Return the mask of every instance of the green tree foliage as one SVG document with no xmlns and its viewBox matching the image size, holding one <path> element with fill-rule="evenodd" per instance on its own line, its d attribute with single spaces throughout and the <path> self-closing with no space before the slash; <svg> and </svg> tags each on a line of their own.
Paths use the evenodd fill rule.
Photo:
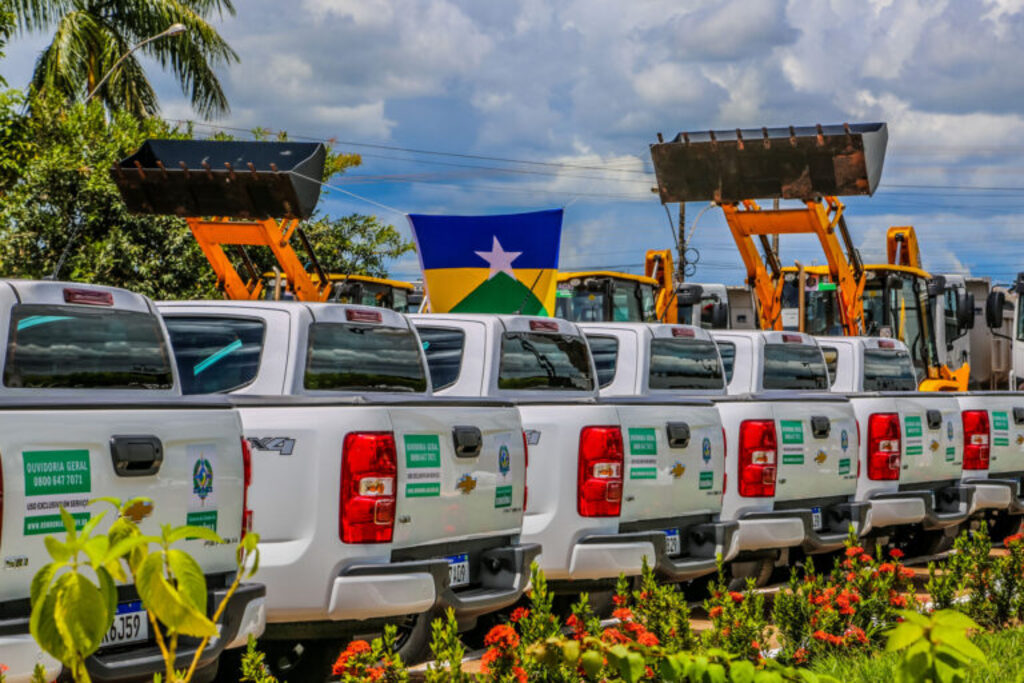
<svg viewBox="0 0 1024 683">
<path fill-rule="evenodd" d="M 214 274 L 183 220 L 172 217 L 134 215 L 127 211 L 108 172 L 111 167 L 151 137 L 190 138 L 192 130 L 175 128 L 158 119 L 138 119 L 125 112 L 112 112 L 108 117 L 99 103 L 66 107 L 57 102 L 40 100 L 25 114 L 21 97 L 0 93 L 0 260 L 0 272 L 6 277 L 37 279 L 51 275 L 64 254 L 59 278 L 124 287 L 157 299 L 218 298 Z M 368 216 L 353 215 L 339 218 L 317 217 L 308 226 L 311 240 L 325 269 L 336 272 L 384 275 L 387 260 L 412 248 L 394 228 Z M 331 153 L 327 172 L 337 172 L 359 162 L 358 156 Z M 269 271 L 275 263 L 270 253 L 253 252 L 257 266 Z"/>
<path fill-rule="evenodd" d="M 211 25 L 209 20 L 236 13 L 231 0 L 6 0 L 5 7 L 14 11 L 18 29 L 31 32 L 53 32 L 53 39 L 37 59 L 32 81 L 33 88 L 43 96 L 72 101 L 83 99 L 134 45 L 159 34 L 177 22 L 188 28 L 185 33 L 152 41 L 118 65 L 97 95 L 110 111 L 125 111 L 137 117 L 153 116 L 159 109 L 156 95 L 137 57 L 145 55 L 173 73 L 197 112 L 204 116 L 226 113 L 230 107 L 213 68 L 238 62 L 238 56 Z"/>
</svg>

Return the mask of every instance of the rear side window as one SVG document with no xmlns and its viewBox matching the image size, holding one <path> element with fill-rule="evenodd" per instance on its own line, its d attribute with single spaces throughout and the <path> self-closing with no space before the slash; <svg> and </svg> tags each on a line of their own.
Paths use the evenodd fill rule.
<svg viewBox="0 0 1024 683">
<path fill-rule="evenodd" d="M 616 372 L 619 342 L 615 337 L 587 335 L 587 342 L 596 367 L 597 379 L 599 387 L 604 388 L 613 383 Z"/>
<path fill-rule="evenodd" d="M 438 390 L 452 386 L 457 382 L 461 369 L 465 339 L 465 335 L 463 331 L 455 329 L 424 327 L 417 327 L 427 362 L 433 389 Z"/>
<path fill-rule="evenodd" d="M 502 354 L 497 388 L 511 390 L 569 390 L 590 391 L 594 390 L 594 379 L 591 374 L 590 359 L 586 342 L 580 337 L 564 335 L 518 332 L 506 332 L 502 338 Z"/>
<path fill-rule="evenodd" d="M 152 314 L 81 306 L 63 306 L 20 304 L 13 307 L 4 376 L 4 386 L 15 388 L 116 389 L 168 390 L 173 388 L 173 374 L 170 355 L 158 318 Z"/>
<path fill-rule="evenodd" d="M 165 321 L 174 351 L 184 394 L 204 394 L 228 392 L 244 387 L 256 379 L 259 369 L 265 334 L 265 323 L 261 320 L 241 318 L 187 317 L 167 316 Z"/>
<path fill-rule="evenodd" d="M 330 323 L 311 324 L 304 384 L 308 390 L 425 392 L 427 383 L 415 334 L 410 329 L 368 325 Z"/>
<path fill-rule="evenodd" d="M 671 389 L 680 390 L 703 389 L 722 389 L 724 385 L 722 369 L 718 352 L 713 342 L 697 340 L 667 339 L 652 339 L 650 343 L 650 359 L 649 389 Z"/>
<path fill-rule="evenodd" d="M 736 351 L 734 342 L 716 341 L 720 356 L 727 385 L 733 378 Z"/>
<path fill-rule="evenodd" d="M 864 390 L 869 391 L 916 391 L 918 384 L 912 361 L 908 353 L 898 349 L 866 349 L 864 355 Z"/>
<path fill-rule="evenodd" d="M 838 351 L 835 347 L 821 346 L 821 350 L 824 357 L 830 380 L 830 386 L 834 386 L 836 381 L 836 375 L 838 367 Z"/>
<path fill-rule="evenodd" d="M 829 389 L 827 368 L 821 351 L 817 346 L 787 343 L 766 344 L 764 348 L 764 366 L 763 385 L 765 389 Z"/>
</svg>

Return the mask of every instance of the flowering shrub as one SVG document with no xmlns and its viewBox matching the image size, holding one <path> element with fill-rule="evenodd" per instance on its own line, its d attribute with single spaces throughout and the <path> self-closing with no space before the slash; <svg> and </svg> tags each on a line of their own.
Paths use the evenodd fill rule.
<svg viewBox="0 0 1024 683">
<path fill-rule="evenodd" d="M 709 586 L 710 596 L 703 602 L 713 627 L 702 635 L 707 646 L 731 652 L 753 661 L 760 661 L 772 633 L 768 623 L 764 593 L 754 590 L 754 579 L 748 579 L 747 589 L 743 592 L 729 591 L 722 564 L 719 560 L 717 579 Z"/>
<path fill-rule="evenodd" d="M 376 638 L 370 643 L 363 640 L 353 640 L 340 655 L 333 666 L 332 675 L 346 683 L 360 683 L 378 681 L 385 683 L 395 683 L 408 680 L 408 674 L 394 647 L 397 630 L 395 626 L 386 626 L 383 638 Z"/>
<path fill-rule="evenodd" d="M 775 597 L 772 619 L 777 628 L 782 660 L 802 664 L 817 656 L 830 652 L 857 650 L 879 645 L 886 630 L 900 620 L 899 610 L 917 607 L 911 583 L 915 573 L 901 563 L 902 553 L 894 549 L 885 557 L 880 547 L 872 557 L 852 536 L 847 540 L 842 559 L 837 559 L 832 572 L 818 575 L 810 565 L 801 577 L 794 568 L 787 587 Z"/>
</svg>

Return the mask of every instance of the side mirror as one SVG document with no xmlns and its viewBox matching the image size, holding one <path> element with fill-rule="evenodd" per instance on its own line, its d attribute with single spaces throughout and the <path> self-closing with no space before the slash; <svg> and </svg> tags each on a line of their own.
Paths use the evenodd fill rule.
<svg viewBox="0 0 1024 683">
<path fill-rule="evenodd" d="M 711 314 L 711 321 L 712 329 L 729 329 L 729 307 L 727 303 L 721 302 L 712 303 Z"/>
<path fill-rule="evenodd" d="M 1003 311 L 1005 304 L 1006 296 L 1004 291 L 994 290 L 989 293 L 986 303 L 986 324 L 991 329 L 997 329 L 1003 326 Z"/>
<path fill-rule="evenodd" d="M 965 291 L 961 291 L 957 293 L 957 307 L 958 327 L 962 330 L 969 330 L 973 328 L 974 324 L 974 295 Z"/>
<path fill-rule="evenodd" d="M 1018 294 L 1024 293 L 1024 272 L 1018 272 L 1013 288 L 1013 291 Z"/>
<path fill-rule="evenodd" d="M 944 276 L 938 275 L 932 277 L 927 283 L 927 293 L 929 297 L 937 297 L 942 296 L 946 288 L 946 281 Z"/>
<path fill-rule="evenodd" d="M 676 293 L 678 305 L 695 305 L 699 304 L 703 295 L 703 289 L 701 285 L 697 284 L 679 284 L 676 289 Z"/>
</svg>

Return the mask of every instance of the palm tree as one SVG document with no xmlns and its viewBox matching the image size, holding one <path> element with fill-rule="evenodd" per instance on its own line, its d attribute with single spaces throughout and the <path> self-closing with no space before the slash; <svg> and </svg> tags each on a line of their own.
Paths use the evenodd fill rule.
<svg viewBox="0 0 1024 683">
<path fill-rule="evenodd" d="M 208 22 L 213 15 L 236 14 L 231 0 L 0 0 L 0 4 L 14 12 L 17 29 L 30 32 L 55 30 L 53 39 L 37 59 L 31 84 L 40 96 L 56 96 L 69 100 L 84 98 L 125 53 L 138 43 L 162 32 L 175 23 L 183 24 L 188 30 L 179 35 L 150 42 L 120 64 L 95 96 L 110 110 L 125 110 L 139 117 L 154 116 L 159 110 L 156 94 L 135 54 L 144 54 L 174 72 L 184 92 L 190 96 L 193 108 L 204 117 L 226 113 L 230 106 L 212 67 L 238 61 L 238 56 Z"/>
</svg>

